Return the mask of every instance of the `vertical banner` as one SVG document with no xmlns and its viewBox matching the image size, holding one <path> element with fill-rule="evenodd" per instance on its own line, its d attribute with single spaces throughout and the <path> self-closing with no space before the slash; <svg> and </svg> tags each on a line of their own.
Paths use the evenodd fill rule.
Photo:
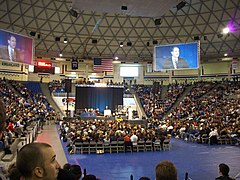
<svg viewBox="0 0 240 180">
<path fill-rule="evenodd" d="M 72 70 L 77 70 L 78 68 L 78 58 L 76 57 L 72 57 Z"/>
<path fill-rule="evenodd" d="M 62 73 L 63 75 L 65 71 L 64 68 L 66 66 L 62 65 Z"/>
<path fill-rule="evenodd" d="M 147 65 L 147 71 L 148 73 L 153 72 L 153 65 L 149 63 Z"/>
<path fill-rule="evenodd" d="M 238 60 L 234 58 L 233 57 L 232 64 L 232 70 L 237 70 L 238 68 Z"/>
</svg>

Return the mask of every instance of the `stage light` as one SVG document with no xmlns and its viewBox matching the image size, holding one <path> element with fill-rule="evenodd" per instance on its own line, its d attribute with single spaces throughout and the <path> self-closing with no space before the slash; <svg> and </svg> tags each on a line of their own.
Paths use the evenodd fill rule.
<svg viewBox="0 0 240 180">
<path fill-rule="evenodd" d="M 227 54 L 226 52 L 224 55 L 225 57 L 229 55 Z"/>
<path fill-rule="evenodd" d="M 65 39 L 64 37 L 64 43 L 66 44 L 68 42 L 66 37 Z"/>
<path fill-rule="evenodd" d="M 120 45 L 120 47 L 123 47 L 123 42 L 121 42 Z"/>
<path fill-rule="evenodd" d="M 61 57 L 64 55 L 61 53 L 58 55 Z"/>
<path fill-rule="evenodd" d="M 225 34 L 229 33 L 230 31 L 229 27 L 225 27 L 227 28 L 224 28 L 222 32 Z"/>
</svg>

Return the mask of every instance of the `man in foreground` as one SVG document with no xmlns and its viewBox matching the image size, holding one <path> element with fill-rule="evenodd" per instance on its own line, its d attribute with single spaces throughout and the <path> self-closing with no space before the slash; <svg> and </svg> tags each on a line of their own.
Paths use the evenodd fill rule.
<svg viewBox="0 0 240 180">
<path fill-rule="evenodd" d="M 48 180 L 56 180 L 59 172 L 60 166 L 56 159 L 56 155 L 53 149 L 49 144 L 43 143 L 31 143 L 26 145 L 21 149 L 17 155 L 16 164 L 17 168 L 20 172 L 25 180 L 33 180 L 37 179 Z"/>
</svg>

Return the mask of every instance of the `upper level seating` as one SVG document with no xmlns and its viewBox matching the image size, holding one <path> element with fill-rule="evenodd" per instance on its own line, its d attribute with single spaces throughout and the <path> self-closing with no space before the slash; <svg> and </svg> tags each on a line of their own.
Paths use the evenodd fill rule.
<svg viewBox="0 0 240 180">
<path fill-rule="evenodd" d="M 25 87 L 35 93 L 39 93 L 43 94 L 41 87 L 39 82 L 28 82 L 24 83 Z"/>
</svg>

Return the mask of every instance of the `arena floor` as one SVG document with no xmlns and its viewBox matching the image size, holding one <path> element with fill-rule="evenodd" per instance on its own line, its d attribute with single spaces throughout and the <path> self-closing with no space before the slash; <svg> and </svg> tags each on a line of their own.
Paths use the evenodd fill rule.
<svg viewBox="0 0 240 180">
<path fill-rule="evenodd" d="M 215 145 L 211 146 L 188 142 L 177 139 L 171 139 L 171 151 L 151 152 L 115 153 L 111 154 L 107 153 L 103 154 L 77 154 L 69 155 L 67 152 L 66 143 L 61 143 L 58 137 L 56 125 L 48 125 L 38 137 L 37 141 L 42 141 L 50 143 L 54 148 L 56 152 L 58 161 L 62 165 L 68 161 L 71 164 L 79 164 L 82 169 L 86 169 L 88 174 L 93 174 L 102 180 L 130 180 L 130 175 L 132 174 L 134 180 L 138 180 L 142 176 L 147 176 L 154 180 L 155 178 L 155 167 L 159 161 L 166 159 L 172 161 L 176 165 L 178 172 L 178 179 L 183 180 L 187 171 L 190 178 L 194 180 L 211 180 L 218 176 L 218 164 L 223 163 L 229 164 L 230 169 L 230 175 L 233 176 L 237 175 L 240 171 L 240 146 L 222 145 Z"/>
</svg>

